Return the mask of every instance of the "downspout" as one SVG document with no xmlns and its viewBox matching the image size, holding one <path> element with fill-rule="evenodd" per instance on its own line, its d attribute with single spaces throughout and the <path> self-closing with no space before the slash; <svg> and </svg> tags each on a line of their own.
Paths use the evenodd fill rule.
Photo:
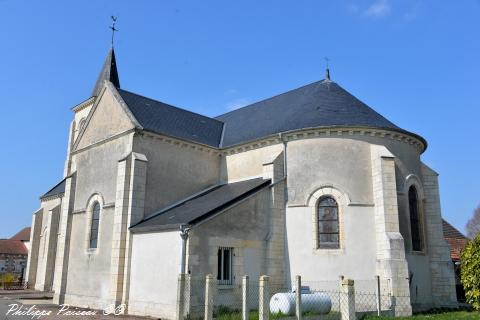
<svg viewBox="0 0 480 320">
<path fill-rule="evenodd" d="M 285 134 L 279 133 L 279 137 L 283 144 L 283 167 L 284 179 L 288 178 L 287 177 L 287 141 L 284 135 Z M 288 199 L 287 183 L 285 180 L 285 203 L 287 203 Z"/>
<path fill-rule="evenodd" d="M 190 229 L 188 225 L 184 224 L 180 226 L 180 235 L 182 239 L 182 244 L 181 263 L 181 274 L 185 274 L 186 268 L 186 256 L 187 242 L 189 234 Z"/>
<path fill-rule="evenodd" d="M 285 179 L 287 176 L 287 142 L 284 135 L 281 133 L 279 133 L 279 139 L 282 141 L 283 145 L 283 156 L 284 174 Z"/>
</svg>

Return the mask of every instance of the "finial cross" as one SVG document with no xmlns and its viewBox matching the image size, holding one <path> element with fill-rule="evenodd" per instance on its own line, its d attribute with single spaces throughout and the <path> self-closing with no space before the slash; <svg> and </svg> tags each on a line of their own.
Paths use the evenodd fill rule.
<svg viewBox="0 0 480 320">
<path fill-rule="evenodd" d="M 113 16 L 111 16 L 112 22 L 112 26 L 109 27 L 112 31 L 111 45 L 113 49 L 114 41 L 114 35 L 116 31 L 117 31 L 119 30 L 115 28 L 116 20 L 117 22 L 117 17 Z"/>
<path fill-rule="evenodd" d="M 326 62 L 326 80 L 331 80 L 330 77 L 329 63 L 330 59 L 327 57 L 324 58 Z"/>
</svg>

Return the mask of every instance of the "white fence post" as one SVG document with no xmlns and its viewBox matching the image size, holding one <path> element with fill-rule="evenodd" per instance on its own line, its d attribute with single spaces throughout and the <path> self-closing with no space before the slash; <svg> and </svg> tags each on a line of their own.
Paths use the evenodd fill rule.
<svg viewBox="0 0 480 320">
<path fill-rule="evenodd" d="M 269 277 L 265 275 L 264 275 L 260 277 L 259 284 L 259 320 L 269 320 L 269 312 L 270 314 L 269 305 Z"/>
<path fill-rule="evenodd" d="M 206 277 L 205 290 L 205 312 L 204 319 L 207 320 L 211 320 L 213 319 L 214 297 L 215 284 L 215 280 L 212 274 L 208 274 Z"/>
<path fill-rule="evenodd" d="M 395 316 L 396 314 L 396 310 L 395 312 L 396 306 L 396 298 L 393 293 L 392 279 L 388 279 L 388 292 L 389 296 L 390 310 L 391 315 Z"/>
<path fill-rule="evenodd" d="M 341 305 L 341 320 L 356 320 L 355 307 L 355 299 L 354 280 L 350 279 L 343 279 L 341 282 L 341 297 L 340 301 Z"/>
<path fill-rule="evenodd" d="M 185 299 L 185 283 L 186 275 L 184 274 L 179 274 L 178 278 L 177 291 L 177 302 L 176 319 L 178 320 L 182 320 L 184 319 Z"/>
<path fill-rule="evenodd" d="M 242 320 L 248 320 L 249 316 L 249 307 L 248 303 L 249 287 L 249 279 L 248 275 L 244 275 L 242 281 Z"/>
<path fill-rule="evenodd" d="M 297 275 L 295 279 L 296 283 L 296 318 L 297 320 L 301 320 L 302 318 L 302 308 L 301 293 L 302 289 L 301 284 L 301 276 L 299 275 Z"/>
</svg>

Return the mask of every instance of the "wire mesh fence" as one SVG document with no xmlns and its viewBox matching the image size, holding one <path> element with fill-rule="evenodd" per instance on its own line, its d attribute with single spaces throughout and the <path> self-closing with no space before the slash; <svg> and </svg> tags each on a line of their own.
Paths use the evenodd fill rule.
<svg viewBox="0 0 480 320">
<path fill-rule="evenodd" d="M 14 281 L 0 281 L 0 290 L 22 290 L 27 289 L 28 285 L 28 283 L 24 281 L 20 280 L 16 280 Z"/>
<path fill-rule="evenodd" d="M 341 319 L 341 313 L 356 312 L 347 309 L 351 306 L 352 297 L 349 292 L 341 290 L 339 281 L 306 281 L 302 283 L 298 291 L 296 282 L 286 284 L 269 280 L 263 284 L 256 279 L 238 279 L 226 285 L 213 281 L 210 289 L 211 297 L 209 297 L 208 282 L 204 278 L 186 278 L 184 296 L 181 306 L 184 319 L 212 319 L 229 320 L 266 319 L 266 315 L 270 319 L 294 319 L 300 316 L 304 319 L 319 319 L 332 320 Z M 365 310 L 372 311 L 377 310 L 374 297 Z M 207 315 L 211 308 L 211 316 Z"/>
<path fill-rule="evenodd" d="M 181 297 L 180 309 L 181 319 L 230 320 L 264 320 L 268 319 L 277 320 L 288 319 L 317 320 L 363 319 L 367 315 L 396 316 L 409 315 L 413 312 L 408 289 L 405 295 L 397 294 L 393 295 L 390 280 L 386 279 L 356 280 L 342 279 L 331 281 L 311 281 L 298 279 L 290 283 L 286 283 L 270 280 L 260 281 L 256 278 L 233 279 L 229 284 L 220 283 L 212 277 L 210 279 L 187 277 L 185 280 L 184 293 Z M 446 309 L 430 309 L 430 312 L 444 311 Z"/>
</svg>

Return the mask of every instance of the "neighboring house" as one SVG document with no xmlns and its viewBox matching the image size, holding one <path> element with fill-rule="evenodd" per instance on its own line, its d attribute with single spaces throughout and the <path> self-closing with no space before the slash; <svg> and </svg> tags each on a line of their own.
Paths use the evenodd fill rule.
<svg viewBox="0 0 480 320">
<path fill-rule="evenodd" d="M 21 241 L 26 247 L 28 251 L 30 248 L 30 235 L 31 227 L 26 227 L 24 228 L 12 237 L 9 239 L 14 240 Z"/>
<path fill-rule="evenodd" d="M 450 246 L 450 255 L 455 267 L 456 284 L 457 294 L 457 299 L 462 302 L 465 301 L 465 293 L 462 285 L 460 279 L 460 270 L 461 256 L 461 252 L 465 247 L 469 239 L 465 236 L 457 229 L 450 224 L 445 220 L 443 220 L 443 231 L 445 239 Z"/>
<path fill-rule="evenodd" d="M 27 262 L 28 249 L 23 242 L 19 240 L 5 239 L 0 239 L 0 273 L 10 273 L 14 274 L 16 278 L 22 278 Z"/>
<path fill-rule="evenodd" d="M 377 274 L 402 304 L 395 308 L 396 314 L 411 314 L 412 307 L 452 306 L 456 304 L 455 281 L 448 245 L 443 237 L 437 173 L 422 162 L 421 156 L 428 145 L 424 138 L 395 125 L 349 93 L 327 75 L 325 79 L 213 118 L 188 111 L 121 89 L 113 48 L 109 53 L 90 98 L 74 107 L 63 180 L 40 198 L 40 209 L 33 215 L 28 280 L 35 289 L 54 291 L 54 302 L 97 308 L 125 302 L 129 314 L 176 318 L 178 273 L 190 274 L 190 301 L 201 301 L 202 283 L 207 274 L 215 274 L 224 299 L 234 298 L 234 288 L 246 273 L 254 282 L 261 274 L 269 275 L 272 283 L 288 288 L 297 274 L 319 286 L 326 281 L 337 282 L 340 275 L 357 280 L 372 280 Z"/>
</svg>

